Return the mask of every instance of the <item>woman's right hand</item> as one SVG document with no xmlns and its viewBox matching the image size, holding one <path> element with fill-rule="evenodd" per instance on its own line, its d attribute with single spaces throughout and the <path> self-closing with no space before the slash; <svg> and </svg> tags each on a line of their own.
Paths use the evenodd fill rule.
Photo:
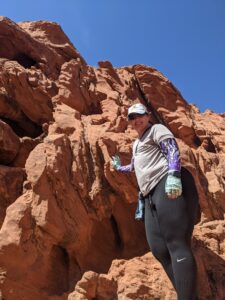
<svg viewBox="0 0 225 300">
<path fill-rule="evenodd" d="M 113 168 L 117 170 L 121 167 L 121 163 L 120 159 L 118 155 L 114 155 L 116 156 L 112 156 L 111 164 Z"/>
</svg>

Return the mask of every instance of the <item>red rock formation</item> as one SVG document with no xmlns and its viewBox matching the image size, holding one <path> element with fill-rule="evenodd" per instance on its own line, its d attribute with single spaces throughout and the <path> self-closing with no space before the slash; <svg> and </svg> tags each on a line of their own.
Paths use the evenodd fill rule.
<svg viewBox="0 0 225 300">
<path fill-rule="evenodd" d="M 114 260 L 108 274 L 98 274 L 92 271 L 86 272 L 76 286 L 74 292 L 69 295 L 68 299 L 71 300 L 100 299 L 135 299 L 162 299 L 169 300 L 176 299 L 176 295 L 171 284 L 159 264 L 150 253 L 149 253 L 141 257 L 137 257 L 128 261 L 122 260 Z"/>
<path fill-rule="evenodd" d="M 134 216 L 137 189 L 134 175 L 119 174 L 110 167 L 110 157 L 118 152 L 124 164 L 128 163 L 131 156 L 131 144 L 136 136 L 126 122 L 127 109 L 132 103 L 139 101 L 147 105 L 152 114 L 153 122 L 161 122 L 168 126 L 176 136 L 182 155 L 182 164 L 188 168 L 194 176 L 199 195 L 202 214 L 201 221 L 196 227 L 193 241 L 199 272 L 199 298 L 220 300 L 225 298 L 224 282 L 225 258 L 224 202 L 225 158 L 225 116 L 208 111 L 200 113 L 196 107 L 187 103 L 171 82 L 155 69 L 143 65 L 115 68 L 108 62 L 99 62 L 99 69 L 88 66 L 57 24 L 46 22 L 26 22 L 16 24 L 3 16 L 0 20 L 0 41 L 2 46 L 0 50 L 0 92 L 1 144 L 0 188 L 4 197 L 0 205 L 2 225 L 0 233 L 0 280 L 3 299 L 11 300 L 19 298 L 25 300 L 48 299 L 52 300 L 73 299 L 148 299 L 174 299 L 174 293 L 161 268 L 148 251 L 143 224 L 135 221 Z"/>
</svg>

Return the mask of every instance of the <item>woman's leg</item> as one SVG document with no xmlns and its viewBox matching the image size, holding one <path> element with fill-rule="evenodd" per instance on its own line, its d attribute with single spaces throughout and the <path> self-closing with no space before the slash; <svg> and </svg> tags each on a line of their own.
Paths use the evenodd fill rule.
<svg viewBox="0 0 225 300">
<path fill-rule="evenodd" d="M 182 195 L 176 199 L 169 199 L 165 193 L 165 187 L 166 175 L 156 187 L 152 196 L 152 200 L 155 205 L 159 228 L 161 234 L 170 254 L 172 265 L 173 274 L 175 279 L 176 290 L 178 296 L 178 300 L 193 300 L 197 299 L 196 288 L 196 266 L 191 247 L 191 237 L 194 225 L 192 221 L 190 221 L 187 204 L 189 200 L 195 203 L 190 199 L 188 199 Z M 189 196 L 195 196 L 193 187 L 189 185 Z"/>
<path fill-rule="evenodd" d="M 151 207 L 150 206 L 151 196 L 150 196 L 145 199 L 145 225 L 146 235 L 149 246 L 152 253 L 155 257 L 162 265 L 167 275 L 175 288 L 175 281 L 172 268 L 172 263 L 169 251 L 167 247 L 164 239 L 162 235 L 159 227 L 158 218 L 156 212 L 156 210 Z"/>
</svg>

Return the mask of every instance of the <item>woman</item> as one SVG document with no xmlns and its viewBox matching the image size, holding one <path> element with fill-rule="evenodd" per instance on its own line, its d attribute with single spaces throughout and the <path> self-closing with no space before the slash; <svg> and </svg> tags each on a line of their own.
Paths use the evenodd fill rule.
<svg viewBox="0 0 225 300">
<path fill-rule="evenodd" d="M 134 170 L 140 191 L 145 203 L 145 213 L 144 217 L 146 234 L 149 246 L 153 254 L 162 265 L 177 292 L 178 300 L 197 300 L 196 281 L 196 266 L 191 247 L 191 238 L 194 226 L 194 221 L 198 206 L 198 198 L 197 193 L 193 179 L 190 173 L 184 169 L 181 170 L 179 149 L 173 134 L 164 126 L 160 124 L 151 125 L 150 118 L 146 107 L 139 102 L 130 107 L 128 111 L 128 119 L 133 129 L 137 130 L 138 136 L 133 145 L 133 156 L 130 164 L 122 167 L 118 156 L 113 157 L 112 162 L 113 167 L 120 172 L 129 172 Z"/>
</svg>

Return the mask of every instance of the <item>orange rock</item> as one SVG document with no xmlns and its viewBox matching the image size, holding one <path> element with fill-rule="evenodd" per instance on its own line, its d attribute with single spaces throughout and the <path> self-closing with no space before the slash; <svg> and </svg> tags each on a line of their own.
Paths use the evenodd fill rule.
<svg viewBox="0 0 225 300">
<path fill-rule="evenodd" d="M 22 194 L 23 190 L 23 183 L 25 179 L 25 174 L 23 170 L 24 169 L 1 165 L 0 168 L 0 194 L 1 192 L 0 201 L 1 201 L 0 208 L 0 224 L 2 225 L 3 222 L 5 217 L 7 207 L 11 204 Z"/>
<path fill-rule="evenodd" d="M 84 300 L 96 298 L 97 299 L 148 299 L 160 299 L 171 300 L 176 299 L 176 294 L 166 275 L 159 264 L 150 253 L 143 256 L 128 260 L 114 260 L 109 270 L 108 274 L 97 274 L 93 272 L 86 272 L 76 286 L 74 292 L 69 295 L 68 299 L 73 300 L 77 299 Z"/>
<path fill-rule="evenodd" d="M 0 161 L 1 163 L 6 165 L 12 162 L 16 156 L 19 151 L 20 145 L 20 141 L 19 137 L 15 134 L 11 127 L 6 123 L 2 121 L 0 121 Z"/>
<path fill-rule="evenodd" d="M 131 157 L 131 145 L 136 135 L 127 122 L 127 110 L 130 105 L 139 101 L 145 104 L 151 113 L 153 123 L 160 122 L 169 127 L 176 137 L 182 156 L 182 163 L 194 176 L 199 196 L 202 215 L 200 223 L 196 225 L 193 244 L 198 266 L 200 299 L 211 299 L 220 300 L 225 298 L 224 282 L 225 258 L 224 232 L 225 158 L 225 114 L 216 114 L 210 111 L 202 113 L 193 105 L 188 104 L 173 84 L 158 71 L 148 66 L 138 65 L 115 69 L 110 62 L 99 62 L 99 68 L 88 66 L 57 24 L 43 21 L 15 23 L 6 18 L 0 17 L 0 110 L 2 179 L 0 183 L 1 195 L 0 209 L 2 224 L 0 235 L 0 283 L 3 299 L 39 300 L 90 299 L 175 299 L 175 294 L 162 269 L 149 252 L 143 224 L 133 220 L 137 198 L 137 186 L 134 174 L 118 174 L 110 165 L 112 155 L 119 154 L 123 164 L 129 164 Z"/>
</svg>

